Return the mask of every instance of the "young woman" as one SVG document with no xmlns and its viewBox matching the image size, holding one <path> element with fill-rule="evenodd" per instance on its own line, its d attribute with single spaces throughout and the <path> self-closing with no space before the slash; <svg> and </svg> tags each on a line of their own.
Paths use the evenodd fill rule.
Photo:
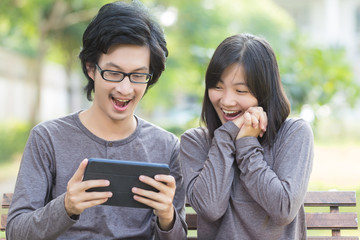
<svg viewBox="0 0 360 240">
<path fill-rule="evenodd" d="M 181 138 L 180 156 L 186 190 L 187 200 L 198 214 L 198 239 L 275 239 L 306 239 L 306 229 L 303 202 L 307 189 L 313 161 L 313 136 L 311 128 L 304 120 L 288 118 L 290 106 L 282 87 L 275 55 L 270 45 L 264 39 L 248 34 L 239 34 L 225 39 L 217 48 L 209 64 L 206 74 L 206 84 L 201 119 L 206 126 L 186 131 Z"/>
</svg>

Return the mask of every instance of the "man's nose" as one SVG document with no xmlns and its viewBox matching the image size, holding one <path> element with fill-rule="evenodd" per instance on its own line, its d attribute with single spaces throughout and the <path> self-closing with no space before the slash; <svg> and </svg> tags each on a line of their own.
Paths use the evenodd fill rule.
<svg viewBox="0 0 360 240">
<path fill-rule="evenodd" d="M 117 84 L 116 86 L 116 90 L 119 92 L 124 95 L 132 93 L 133 89 L 132 83 L 130 81 L 129 76 L 126 76 L 121 82 L 115 83 Z"/>
</svg>

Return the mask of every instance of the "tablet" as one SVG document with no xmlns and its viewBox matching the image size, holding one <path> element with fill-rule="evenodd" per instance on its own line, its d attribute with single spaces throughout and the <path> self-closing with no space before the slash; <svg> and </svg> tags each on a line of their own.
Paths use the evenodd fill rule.
<svg viewBox="0 0 360 240">
<path fill-rule="evenodd" d="M 133 199 L 134 193 L 130 190 L 134 187 L 158 192 L 158 190 L 144 183 L 140 182 L 139 177 L 141 175 L 145 175 L 153 178 L 156 174 L 162 174 L 169 175 L 170 171 L 168 165 L 166 164 L 143 162 L 119 160 L 115 160 L 96 158 L 89 158 L 85 171 L 83 181 L 93 179 L 103 179 L 111 181 L 109 187 L 101 187 L 88 189 L 87 191 L 109 191 L 113 193 L 112 197 L 108 199 L 108 201 L 102 204 L 104 205 L 129 207 L 142 208 L 152 208 L 144 204 L 138 202 Z"/>
</svg>

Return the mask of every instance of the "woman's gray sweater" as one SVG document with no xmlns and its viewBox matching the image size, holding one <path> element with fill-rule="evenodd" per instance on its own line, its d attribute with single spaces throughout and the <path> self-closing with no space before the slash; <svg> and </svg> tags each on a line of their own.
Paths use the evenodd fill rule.
<svg viewBox="0 0 360 240">
<path fill-rule="evenodd" d="M 244 137 L 235 141 L 239 128 L 232 122 L 227 122 L 216 130 L 212 141 L 205 128 L 190 129 L 182 135 L 180 143 L 180 157 L 184 178 L 187 200 L 198 214 L 198 240 L 222 239 L 261 240 L 279 240 L 284 239 L 295 240 L 306 239 L 306 228 L 303 202 L 306 193 L 312 167 L 313 157 L 313 136 L 311 128 L 303 119 L 288 119 L 282 125 L 272 146 L 262 146 L 256 137 Z"/>
</svg>

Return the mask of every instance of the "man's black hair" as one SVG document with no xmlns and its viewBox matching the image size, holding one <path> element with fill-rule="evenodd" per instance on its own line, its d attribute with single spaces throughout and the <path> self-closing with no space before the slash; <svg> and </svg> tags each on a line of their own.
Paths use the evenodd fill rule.
<svg viewBox="0 0 360 240">
<path fill-rule="evenodd" d="M 141 46 L 148 46 L 150 50 L 150 71 L 153 75 L 152 79 L 148 82 L 147 89 L 154 84 L 155 84 L 165 68 L 166 57 L 168 56 L 168 52 L 165 39 L 164 34 L 160 26 L 150 15 L 144 6 L 138 0 L 131 3 L 117 2 L 104 5 L 88 26 L 83 35 L 83 46 L 79 56 L 82 65 L 82 69 L 88 80 L 85 90 L 86 91 L 88 100 L 92 101 L 92 92 L 95 91 L 94 86 L 94 81 L 88 76 L 86 64 L 92 65 L 94 69 L 97 62 L 101 54 L 106 54 L 110 47 L 119 44 L 131 44 Z"/>
</svg>

